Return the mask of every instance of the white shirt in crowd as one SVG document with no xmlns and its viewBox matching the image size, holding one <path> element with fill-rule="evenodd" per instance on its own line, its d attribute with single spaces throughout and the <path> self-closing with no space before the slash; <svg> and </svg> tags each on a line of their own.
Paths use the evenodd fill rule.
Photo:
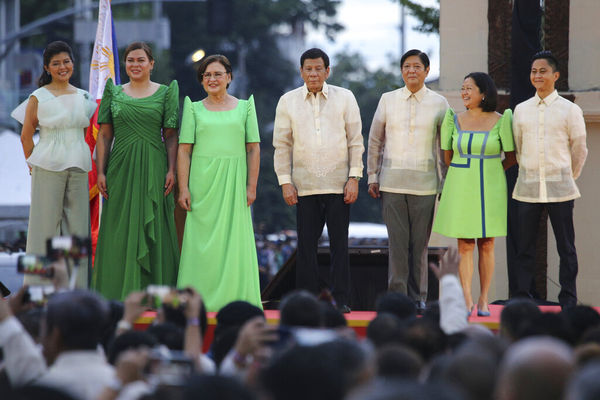
<svg viewBox="0 0 600 400">
<path fill-rule="evenodd" d="M 273 136 L 274 154 L 274 167 L 280 185 L 291 183 L 296 187 L 299 196 L 322 194 L 341 194 L 350 175 L 361 177 L 363 168 L 362 157 L 364 150 L 359 107 L 353 94 L 349 90 L 324 83 L 322 90 L 315 96 L 304 85 L 283 95 L 277 105 Z"/>
<path fill-rule="evenodd" d="M 383 94 L 378 105 L 370 130 L 369 137 L 367 167 L 368 183 L 379 183 L 379 191 L 419 195 L 430 195 L 438 193 L 441 189 L 438 164 L 444 160 L 439 154 L 439 129 L 449 105 L 444 97 L 424 86 L 414 94 L 405 87 Z"/>
<path fill-rule="evenodd" d="M 542 100 L 537 94 L 516 106 L 513 119 L 513 130 L 517 160 L 519 164 L 519 174 L 513 194 L 514 199 L 525 202 L 541 203 L 566 201 L 581 197 L 575 181 L 581 173 L 587 155 L 585 122 L 581 108 L 572 102 L 560 96 L 556 90 Z"/>
<path fill-rule="evenodd" d="M 79 399 L 86 400 L 96 399 L 103 389 L 115 378 L 114 368 L 107 362 L 103 353 L 96 350 L 62 351 L 52 365 L 47 367 L 42 353 L 14 316 L 0 322 L 0 347 L 4 350 L 5 366 L 10 383 L 15 386 L 22 386 L 30 383 L 57 388 L 63 390 Z"/>
</svg>

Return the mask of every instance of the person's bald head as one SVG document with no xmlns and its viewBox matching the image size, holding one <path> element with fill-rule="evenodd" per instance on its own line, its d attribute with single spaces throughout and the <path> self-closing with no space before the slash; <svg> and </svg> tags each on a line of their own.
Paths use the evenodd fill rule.
<svg viewBox="0 0 600 400">
<path fill-rule="evenodd" d="M 502 363 L 497 388 L 497 400 L 561 400 L 574 365 L 574 356 L 570 347 L 560 340 L 548 337 L 532 337 L 518 342 L 509 348 Z"/>
</svg>

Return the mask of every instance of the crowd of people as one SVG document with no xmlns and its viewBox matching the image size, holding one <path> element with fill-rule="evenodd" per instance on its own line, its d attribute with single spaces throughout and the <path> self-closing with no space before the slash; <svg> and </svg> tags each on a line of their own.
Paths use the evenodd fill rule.
<svg viewBox="0 0 600 400">
<path fill-rule="evenodd" d="M 0 299 L 0 345 L 3 357 L 0 366 L 0 392 L 6 400 L 47 399 L 109 400 L 159 399 L 372 400 L 594 400 L 600 395 L 600 315 L 593 308 L 581 305 L 565 308 L 559 313 L 544 313 L 529 299 L 512 299 L 502 310 L 498 332 L 494 332 L 482 325 L 467 323 L 467 310 L 458 276 L 459 257 L 455 250 L 443 257 L 440 270 L 431 266 L 441 279 L 440 303 L 431 304 L 420 318 L 414 300 L 400 292 L 385 292 L 377 301 L 376 316 L 368 325 L 365 338 L 358 337 L 328 296 L 318 298 L 304 289 L 290 293 L 280 302 L 280 322 L 267 321 L 261 309 L 247 302 L 235 301 L 223 306 L 216 315 L 216 325 L 208 353 L 202 351 L 207 329 L 207 317 L 202 298 L 193 288 L 174 290 L 154 298 L 147 292 L 131 292 L 125 302 L 107 301 L 93 291 L 63 289 L 67 276 L 64 263 L 54 263 L 56 292 L 42 309 L 25 300 L 26 288 L 9 299 Z M 145 330 L 133 327 L 149 303 L 157 306 L 156 318 Z"/>
</svg>

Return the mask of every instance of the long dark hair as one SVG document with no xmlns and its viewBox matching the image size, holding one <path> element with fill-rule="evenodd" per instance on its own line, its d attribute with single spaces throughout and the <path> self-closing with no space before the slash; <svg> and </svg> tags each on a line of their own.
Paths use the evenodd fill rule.
<svg viewBox="0 0 600 400">
<path fill-rule="evenodd" d="M 48 67 L 51 60 L 55 55 L 59 54 L 64 52 L 68 54 L 72 62 L 74 60 L 72 50 L 68 44 L 62 41 L 55 41 L 48 44 L 45 49 L 43 53 L 43 66 Z M 42 74 L 40 76 L 38 80 L 38 87 L 44 86 L 52 82 L 52 78 L 50 74 L 43 68 Z"/>
</svg>

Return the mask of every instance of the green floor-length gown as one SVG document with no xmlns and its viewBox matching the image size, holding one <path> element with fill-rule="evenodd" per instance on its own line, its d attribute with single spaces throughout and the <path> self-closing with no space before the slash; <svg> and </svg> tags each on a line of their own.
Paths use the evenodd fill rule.
<svg viewBox="0 0 600 400">
<path fill-rule="evenodd" d="M 178 83 L 173 80 L 169 86 L 161 85 L 155 93 L 145 98 L 133 98 L 124 93 L 121 86 L 115 86 L 110 79 L 106 85 L 98 116 L 98 123 L 113 124 L 114 143 L 110 153 L 106 175 L 108 196 L 103 205 L 93 273 L 92 287 L 108 299 L 124 299 L 131 291 L 144 289 L 149 283 L 175 286 L 179 259 L 174 217 L 174 193 L 164 196 L 165 179 L 168 167 L 166 150 L 161 133 L 161 128 L 178 128 Z"/>
<path fill-rule="evenodd" d="M 446 113 L 441 130 L 441 149 L 446 150 L 453 150 L 453 157 L 445 181 L 437 213 L 433 227 L 433 231 L 449 237 L 462 238 L 480 238 L 506 236 L 507 228 L 507 184 L 500 153 L 514 151 L 514 144 L 512 132 L 512 112 L 508 108 L 490 131 L 470 131 L 461 129 L 454 111 L 449 109 Z"/>
<path fill-rule="evenodd" d="M 178 287 L 194 286 L 202 296 L 208 311 L 217 311 L 233 300 L 244 300 L 261 308 L 257 256 L 250 209 L 247 205 L 246 189 L 247 175 L 246 143 L 260 142 L 256 113 L 252 96 L 249 100 L 239 100 L 236 108 L 228 111 L 208 111 L 201 102 L 193 102 L 185 97 L 179 142 L 193 144 L 189 181 L 191 196 L 191 211 L 187 212 L 182 249 Z"/>
</svg>

